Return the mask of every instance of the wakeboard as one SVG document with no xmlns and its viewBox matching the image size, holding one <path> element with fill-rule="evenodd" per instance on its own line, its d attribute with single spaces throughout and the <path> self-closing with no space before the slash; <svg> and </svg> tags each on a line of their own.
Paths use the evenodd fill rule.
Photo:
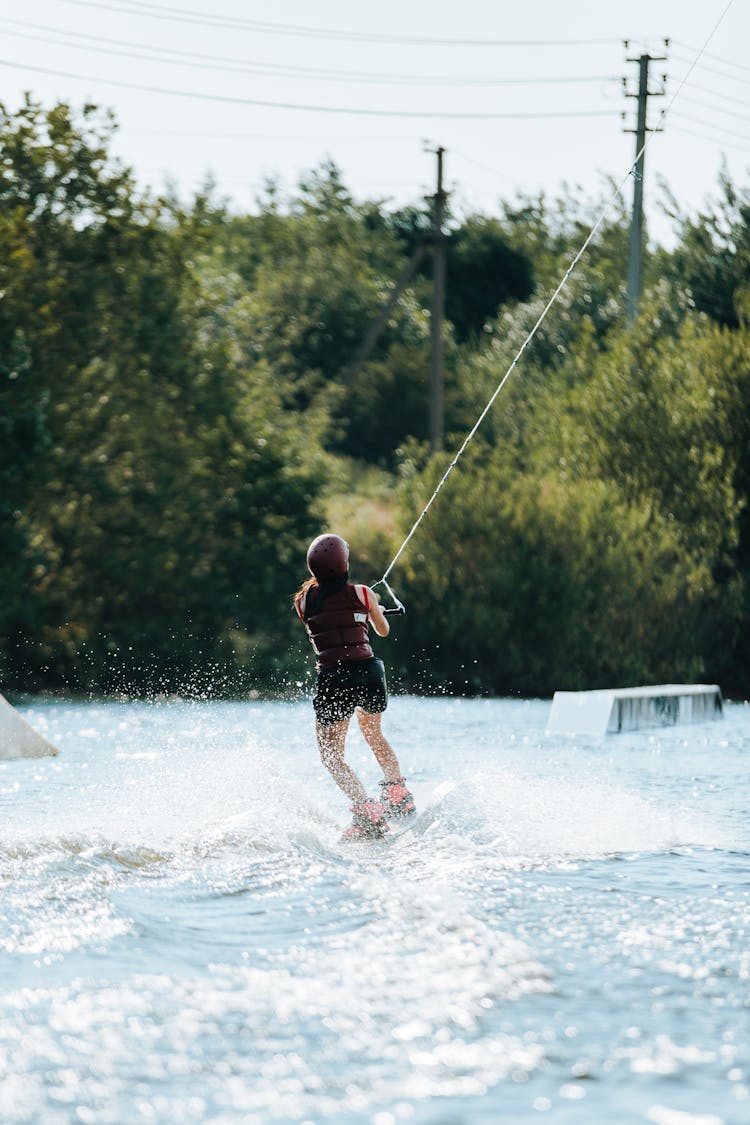
<svg viewBox="0 0 750 1125">
<path fill-rule="evenodd" d="M 347 826 L 340 838 L 339 843 L 363 845 L 391 845 L 403 836 L 415 830 L 422 831 L 435 819 L 436 811 L 440 803 L 455 787 L 456 782 L 448 780 L 436 784 L 426 783 L 417 783 L 410 786 L 414 795 L 416 810 L 404 816 L 392 818 L 388 821 L 388 830 L 380 836 L 354 835 L 346 835 L 351 826 Z"/>
</svg>

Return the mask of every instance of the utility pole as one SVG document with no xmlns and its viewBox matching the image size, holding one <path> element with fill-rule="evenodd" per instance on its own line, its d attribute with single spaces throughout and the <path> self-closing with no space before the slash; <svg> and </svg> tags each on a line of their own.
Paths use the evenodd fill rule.
<svg viewBox="0 0 750 1125">
<path fill-rule="evenodd" d="M 648 89 L 649 61 L 664 61 L 666 56 L 653 56 L 644 53 L 638 57 L 629 57 L 626 61 L 639 63 L 639 78 L 637 95 L 626 92 L 625 97 L 637 97 L 638 103 L 636 130 L 626 128 L 625 132 L 636 132 L 636 158 L 632 172 L 634 179 L 634 188 L 628 259 L 626 304 L 628 320 L 632 322 L 636 316 L 642 288 L 642 260 L 644 245 L 643 196 L 644 190 L 645 147 L 647 127 L 647 102 L 649 96 L 663 96 L 665 90 L 653 91 Z M 670 41 L 665 40 L 665 46 Z"/>
<path fill-rule="evenodd" d="M 444 433 L 443 374 L 443 334 L 442 329 L 445 301 L 445 260 L 446 246 L 443 228 L 447 195 L 443 187 L 443 164 L 444 148 L 438 147 L 435 151 L 437 158 L 437 190 L 431 198 L 433 203 L 432 228 L 429 239 L 418 245 L 410 260 L 406 263 L 381 312 L 368 331 L 343 375 L 344 385 L 351 385 L 369 356 L 392 311 L 420 264 L 431 243 L 433 253 L 433 283 L 431 313 L 431 361 L 429 403 L 429 435 L 432 452 L 442 450 Z"/>
<path fill-rule="evenodd" d="M 431 313 L 431 364 L 429 410 L 429 429 L 431 449 L 436 452 L 442 449 L 444 432 L 443 377 L 443 337 L 442 326 L 445 302 L 445 236 L 443 230 L 445 207 L 447 196 L 443 188 L 443 165 L 444 147 L 438 147 L 436 151 L 437 161 L 437 188 L 433 198 L 433 227 L 432 232 L 433 254 L 433 287 Z"/>
</svg>

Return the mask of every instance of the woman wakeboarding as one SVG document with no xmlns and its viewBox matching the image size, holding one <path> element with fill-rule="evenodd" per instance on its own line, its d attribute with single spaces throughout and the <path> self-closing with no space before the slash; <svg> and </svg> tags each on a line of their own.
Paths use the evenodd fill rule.
<svg viewBox="0 0 750 1125">
<path fill-rule="evenodd" d="M 369 587 L 349 582 L 349 546 L 339 535 L 323 533 L 311 543 L 306 554 L 310 576 L 294 597 L 294 605 L 315 651 L 317 676 L 313 699 L 317 738 L 321 759 L 335 781 L 352 802 L 353 823 L 344 833 L 345 838 L 381 838 L 388 830 L 388 818 L 408 815 L 415 811 L 414 800 L 405 783 L 396 755 L 381 730 L 381 715 L 387 706 L 388 694 L 383 662 L 374 655 L 368 633 L 370 623 L 377 634 L 385 638 L 391 629 L 375 593 Z M 345 761 L 345 741 L 351 717 L 355 712 L 363 735 L 383 772 L 380 800 L 370 799 L 357 775 Z"/>
</svg>

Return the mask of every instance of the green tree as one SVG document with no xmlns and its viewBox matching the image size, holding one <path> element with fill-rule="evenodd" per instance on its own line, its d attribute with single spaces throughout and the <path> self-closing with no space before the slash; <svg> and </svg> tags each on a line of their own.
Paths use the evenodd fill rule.
<svg viewBox="0 0 750 1125">
<path fill-rule="evenodd" d="M 129 175 L 107 161 L 107 133 L 96 132 L 94 111 L 86 108 L 80 121 L 63 105 L 45 113 L 29 101 L 16 119 L 4 119 L 9 140 L 0 216 L 16 238 L 5 243 L 3 324 L 4 411 L 18 447 L 26 426 L 34 442 L 21 465 L 3 463 L 3 484 L 15 489 L 17 540 L 15 603 L 29 599 L 38 614 L 14 673 L 19 680 L 62 678 L 81 687 L 114 681 L 153 685 L 157 669 L 162 686 L 182 683 L 196 668 L 221 662 L 228 668 L 263 652 L 268 663 L 283 663 L 283 648 L 267 640 L 280 613 L 283 621 L 303 545 L 315 526 L 310 515 L 321 475 L 309 443 L 315 427 L 302 432 L 286 417 L 273 375 L 262 362 L 248 357 L 231 318 L 242 296 L 219 284 L 206 259 L 206 239 L 222 222 L 199 197 L 193 212 L 180 212 L 162 201 L 137 198 Z"/>
<path fill-rule="evenodd" d="M 55 421 L 58 404 L 68 394 L 70 374 L 91 346 L 92 330 L 87 285 L 95 292 L 102 277 L 84 279 L 94 262 L 86 260 L 92 228 L 119 221 L 129 209 L 130 175 L 107 159 L 107 145 L 112 125 L 90 106 L 84 106 L 79 122 L 66 104 L 46 112 L 28 97 L 15 116 L 0 106 L 0 148 L 4 154 L 0 170 L 0 427 L 3 433 L 0 466 L 3 608 L 0 614 L 0 648 L 8 679 L 20 675 L 23 648 L 38 629 L 42 613 L 42 587 L 46 570 L 45 552 L 29 510 L 56 444 Z"/>
<path fill-rule="evenodd" d="M 258 215 L 231 220 L 222 236 L 217 254 L 223 268 L 234 270 L 248 287 L 236 315 L 249 353 L 266 364 L 278 382 L 286 409 L 301 416 L 326 414 L 331 421 L 324 441 L 331 451 L 386 464 L 392 460 L 394 450 L 410 433 L 424 434 L 427 427 L 426 389 L 430 322 L 409 289 L 398 302 L 365 365 L 354 375 L 350 369 L 361 343 L 386 302 L 401 266 L 396 240 L 374 221 L 375 205 L 355 205 L 334 165 L 325 165 L 304 180 L 296 196 L 282 200 L 275 191 L 267 192 Z"/>
<path fill-rule="evenodd" d="M 600 481 L 562 481 L 556 476 L 507 476 L 487 448 L 475 448 L 467 464 L 450 479 L 451 502 L 435 503 L 399 572 L 399 585 L 410 607 L 411 652 L 402 659 L 402 676 L 417 688 L 514 694 L 550 694 L 557 689 L 579 689 L 701 675 L 706 665 L 696 641 L 703 611 L 713 592 L 704 569 L 684 552 L 676 528 L 645 502 L 629 503 L 612 483 Z M 435 470 L 433 465 L 406 481 L 403 501 L 408 514 L 419 509 Z"/>
<path fill-rule="evenodd" d="M 686 291 L 693 306 L 724 327 L 736 328 L 750 319 L 750 191 L 736 187 L 725 171 L 720 175 L 718 197 L 695 216 L 681 214 L 676 204 L 671 205 L 679 242 L 673 251 L 661 253 L 658 257 L 661 270 L 676 286 Z"/>
<path fill-rule="evenodd" d="M 501 306 L 531 297 L 534 285 L 532 261 L 524 251 L 511 243 L 506 225 L 503 221 L 472 213 L 461 221 L 452 223 L 446 237 L 446 314 L 453 327 L 457 340 L 461 343 L 475 339 L 496 316 Z M 380 225 L 395 236 L 409 259 L 421 246 L 428 249 L 419 266 L 418 274 L 423 280 L 420 290 L 423 299 L 429 306 L 433 265 L 431 249 L 433 237 L 431 216 L 423 209 L 408 207 L 391 214 L 380 214 Z"/>
</svg>

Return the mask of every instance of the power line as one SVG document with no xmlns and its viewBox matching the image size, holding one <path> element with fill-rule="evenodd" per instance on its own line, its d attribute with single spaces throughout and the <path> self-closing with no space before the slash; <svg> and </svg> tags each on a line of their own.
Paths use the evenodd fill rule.
<svg viewBox="0 0 750 1125">
<path fill-rule="evenodd" d="M 504 86 L 578 84 L 613 82 L 620 81 L 616 76 L 589 75 L 547 76 L 500 78 L 493 76 L 412 75 L 375 73 L 293 66 L 242 59 L 235 57 L 192 52 L 80 33 L 72 33 L 62 29 L 26 23 L 22 21 L 0 19 L 0 23 L 50 32 L 55 38 L 12 29 L 5 33 L 24 39 L 82 50 L 90 50 L 92 44 L 101 52 L 119 56 L 180 65 L 190 65 L 192 69 L 229 70 L 277 77 L 379 84 Z M 66 36 L 74 41 L 67 43 L 61 43 L 59 36 Z M 75 39 L 87 41 L 80 44 Z"/>
<path fill-rule="evenodd" d="M 688 96 L 684 96 L 683 100 L 704 109 L 737 118 L 741 120 L 750 121 L 750 115 L 741 113 L 734 110 L 714 105 L 706 102 L 699 98 L 695 98 Z"/>
<path fill-rule="evenodd" d="M 717 68 L 701 62 L 699 65 L 701 69 L 734 82 L 739 82 L 747 86 L 748 80 L 739 76 L 730 74 Z M 672 57 L 679 62 L 686 63 L 691 61 L 675 52 Z"/>
<path fill-rule="evenodd" d="M 750 108 L 750 101 L 738 98 L 731 95 L 727 95 L 715 89 L 704 87 L 695 83 L 691 83 L 691 89 L 699 91 L 724 100 Z"/>
<path fill-rule="evenodd" d="M 750 66 L 736 62 L 708 52 L 704 52 L 704 57 L 709 58 L 727 65 L 750 73 Z M 673 44 L 684 48 L 694 54 L 695 49 L 689 45 L 677 40 L 672 40 Z"/>
<path fill-rule="evenodd" d="M 696 138 L 716 145 L 718 139 L 714 136 L 709 136 L 684 127 L 685 126 L 670 124 L 671 131 L 676 132 Z M 750 154 L 750 148 L 738 145 L 730 141 L 721 139 L 720 143 L 722 148 L 729 148 L 742 153 Z"/>
<path fill-rule="evenodd" d="M 712 130 L 717 130 L 730 136 L 738 138 L 745 141 L 748 139 L 747 133 L 741 133 L 716 124 L 711 122 L 694 118 L 681 112 L 672 110 L 669 117 L 674 116 L 698 126 Z"/>
<path fill-rule="evenodd" d="M 397 35 L 278 23 L 245 19 L 142 2 L 138 0 L 123 0 L 119 3 L 102 3 L 97 0 L 65 0 L 65 2 L 82 6 L 121 12 L 186 23 L 198 23 L 211 26 L 248 30 L 256 33 L 357 42 L 378 42 L 386 44 L 405 44 L 414 46 L 531 47 L 587 46 L 620 43 L 620 38 L 585 38 L 510 40 L 468 39 Z"/>
<path fill-rule="evenodd" d="M 356 135 L 332 135 L 328 133 L 316 135 L 310 133 L 284 134 L 277 132 L 260 132 L 238 131 L 225 132 L 201 130 L 157 129 L 133 127 L 128 126 L 127 133 L 131 134 L 178 138 L 236 141 L 252 141 L 307 142 L 361 144 L 369 145 L 377 143 L 388 144 L 403 144 L 414 145 L 416 140 L 414 136 L 396 136 L 390 133 L 378 136 L 360 134 Z"/>
<path fill-rule="evenodd" d="M 456 156 L 486 172 L 490 173 L 491 175 L 503 178 L 508 178 L 507 172 L 502 172 L 483 163 L 459 151 L 452 149 L 451 153 Z"/>
<path fill-rule="evenodd" d="M 521 120 L 614 117 L 615 110 L 554 111 L 538 111 L 515 113 L 485 112 L 424 111 L 370 109 L 346 106 L 329 106 L 245 98 L 227 95 L 204 93 L 122 81 L 110 78 L 95 77 L 49 68 L 41 67 L 0 59 L 1 66 L 79 81 L 92 82 L 138 91 L 215 102 L 276 109 L 360 116 L 453 120 Z"/>
</svg>

